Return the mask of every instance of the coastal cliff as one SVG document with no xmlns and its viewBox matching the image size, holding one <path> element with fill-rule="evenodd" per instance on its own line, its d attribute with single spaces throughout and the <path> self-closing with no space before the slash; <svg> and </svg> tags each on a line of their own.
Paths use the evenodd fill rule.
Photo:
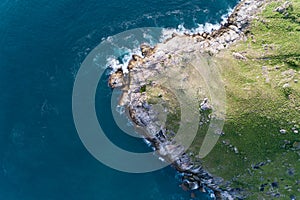
<svg viewBox="0 0 300 200">
<path fill-rule="evenodd" d="M 245 189 L 240 187 L 235 187 L 229 184 L 224 184 L 223 178 L 211 174 L 209 168 L 203 167 L 202 160 L 193 155 L 193 151 L 179 143 L 172 141 L 179 125 L 178 122 L 181 117 L 179 101 L 176 101 L 176 96 L 170 91 L 157 83 L 153 77 L 158 77 L 162 74 L 175 70 L 176 77 L 185 72 L 189 75 L 180 78 L 188 80 L 196 79 L 193 72 L 182 59 L 182 55 L 190 55 L 194 53 L 199 53 L 205 57 L 215 57 L 217 59 L 225 55 L 226 50 L 242 41 L 254 40 L 253 36 L 249 32 L 250 25 L 270 2 L 263 0 L 246 0 L 239 3 L 234 9 L 226 21 L 218 30 L 214 30 L 207 32 L 192 34 L 178 34 L 174 33 L 171 37 L 153 47 L 146 44 L 141 45 L 140 51 L 142 56 L 133 55 L 127 67 L 130 73 L 126 74 L 120 69 L 110 75 L 109 80 L 110 87 L 115 88 L 121 88 L 123 92 L 120 102 L 120 105 L 127 107 L 130 118 L 134 121 L 136 125 L 144 129 L 144 136 L 153 146 L 164 160 L 171 163 L 178 171 L 182 173 L 182 189 L 189 190 L 212 191 L 216 199 L 244 199 L 249 195 Z M 195 97 L 199 103 L 200 124 L 204 125 L 210 121 L 210 112 L 212 108 L 207 92 L 203 87 L 190 81 L 188 83 L 192 89 L 184 92 L 190 96 Z M 234 60 L 242 62 L 247 61 L 248 57 L 241 51 L 236 51 L 231 54 Z M 281 3 L 281 6 L 276 8 L 275 12 L 282 14 L 290 7 L 290 3 Z M 167 123 L 161 123 L 162 120 L 158 117 L 161 110 L 167 110 L 167 114 L 163 118 L 167 118 Z M 240 154 L 239 149 L 235 146 L 228 144 L 235 154 Z M 182 65 L 186 66 L 183 71 L 177 71 Z M 163 105 L 163 107 L 155 107 L 156 104 Z M 228 141 L 224 140 L 222 142 L 227 145 Z M 194 91 L 200 91 L 200 93 L 195 94 Z M 257 168 L 267 165 L 265 163 Z"/>
</svg>

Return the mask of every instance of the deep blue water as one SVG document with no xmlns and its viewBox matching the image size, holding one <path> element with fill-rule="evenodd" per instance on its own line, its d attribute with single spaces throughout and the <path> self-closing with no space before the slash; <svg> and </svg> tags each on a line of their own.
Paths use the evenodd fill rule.
<svg viewBox="0 0 300 200">
<path fill-rule="evenodd" d="M 181 190 L 175 178 L 176 172 L 170 167 L 155 172 L 143 174 L 129 174 L 113 170 L 100 163 L 89 154 L 81 142 L 77 134 L 72 117 L 72 90 L 75 74 L 87 54 L 100 43 L 102 38 L 130 29 L 140 27 L 171 27 L 175 28 L 182 23 L 188 28 L 194 27 L 199 23 L 209 22 L 214 23 L 219 22 L 221 15 L 226 13 L 228 8 L 236 5 L 236 0 L 197 0 L 193 1 L 179 0 L 172 1 L 154 0 L 114 0 L 110 1 L 96 0 L 85 1 L 81 0 L 57 0 L 53 1 L 37 0 L 0 0 L 0 7 L 0 155 L 0 199 L 9 200 L 33 200 L 37 199 L 48 200 L 64 199 L 115 200 L 119 199 L 130 200 L 140 199 L 147 200 L 161 199 L 166 200 L 189 199 L 190 194 Z M 110 98 L 111 90 L 101 83 L 98 89 L 105 91 L 107 95 L 97 96 L 97 112 L 107 116 L 104 122 L 112 139 L 121 146 L 134 147 L 136 151 L 145 151 L 149 150 L 142 140 L 125 137 L 112 120 L 111 114 L 106 114 Z M 199 199 L 206 199 L 205 195 L 198 196 Z"/>
</svg>

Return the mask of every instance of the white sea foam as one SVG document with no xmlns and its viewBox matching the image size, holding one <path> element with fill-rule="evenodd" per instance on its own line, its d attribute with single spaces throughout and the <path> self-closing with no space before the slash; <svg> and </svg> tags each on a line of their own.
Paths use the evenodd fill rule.
<svg viewBox="0 0 300 200">
<path fill-rule="evenodd" d="M 144 138 L 143 139 L 143 141 L 148 145 L 146 146 L 150 146 L 148 147 L 152 146 L 151 142 L 148 140 Z"/>
<path fill-rule="evenodd" d="M 123 106 L 117 105 L 116 107 L 116 111 L 121 115 L 125 113 L 125 107 Z"/>
<path fill-rule="evenodd" d="M 222 25 L 226 23 L 228 18 L 232 13 L 234 9 L 232 8 L 228 8 L 227 11 L 227 13 L 222 15 L 221 18 L 222 19 L 221 23 Z"/>
<path fill-rule="evenodd" d="M 233 11 L 233 9 L 232 8 L 228 8 L 227 11 L 227 13 L 221 16 L 221 22 L 219 23 L 213 24 L 211 23 L 199 24 L 198 23 L 196 28 L 188 29 L 184 27 L 184 24 L 180 24 L 177 29 L 171 28 L 164 28 L 162 32 L 162 35 L 160 41 L 162 42 L 166 40 L 167 39 L 171 38 L 173 33 L 177 34 L 178 35 L 190 34 L 190 35 L 194 34 L 201 33 L 205 32 L 210 33 L 215 30 L 217 30 L 223 25 L 227 22 L 228 17 Z"/>
<path fill-rule="evenodd" d="M 227 13 L 221 16 L 221 22 L 219 23 L 214 24 L 210 23 L 200 24 L 196 24 L 198 25 L 196 28 L 188 29 L 184 27 L 184 24 L 180 24 L 177 29 L 173 28 L 163 28 L 161 34 L 161 38 L 160 36 L 159 42 L 162 42 L 170 38 L 172 38 L 172 34 L 174 33 L 178 35 L 191 34 L 189 35 L 200 33 L 200 34 L 204 32 L 210 33 L 213 31 L 218 29 L 227 22 L 228 16 L 233 12 L 233 8 L 227 8 Z M 129 49 L 124 47 L 120 48 L 120 50 L 123 54 L 124 55 L 120 62 L 116 56 L 112 55 L 107 58 L 107 62 L 106 67 L 108 67 L 112 69 L 112 73 L 118 71 L 116 70 L 122 69 L 123 73 L 128 73 L 128 71 L 127 67 L 129 62 L 134 54 L 141 56 L 142 56 L 139 46 L 140 44 L 137 42 L 134 49 Z M 153 46 L 157 43 L 156 42 L 151 35 L 145 33 L 144 32 L 143 37 L 149 41 L 149 46 Z M 105 39 L 109 42 L 113 43 L 113 39 L 112 37 L 108 37 Z"/>
<path fill-rule="evenodd" d="M 107 58 L 106 68 L 107 67 L 112 69 L 112 73 L 118 71 L 116 70 L 122 69 L 123 73 L 128 73 L 128 71 L 127 67 L 129 63 L 129 62 L 134 54 L 137 55 L 141 56 L 141 51 L 140 53 L 139 47 L 133 48 L 135 49 L 130 49 L 122 47 L 120 50 L 122 52 L 123 56 L 121 60 L 121 62 L 116 56 L 112 55 Z"/>
<path fill-rule="evenodd" d="M 158 157 L 159 160 L 163 162 L 165 162 L 165 159 L 161 157 Z"/>
</svg>

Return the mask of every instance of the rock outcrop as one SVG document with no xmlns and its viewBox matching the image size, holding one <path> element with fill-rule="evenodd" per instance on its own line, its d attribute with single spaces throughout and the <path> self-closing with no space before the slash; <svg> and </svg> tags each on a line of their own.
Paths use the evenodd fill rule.
<svg viewBox="0 0 300 200">
<path fill-rule="evenodd" d="M 178 171 L 183 173 L 182 188 L 189 190 L 198 190 L 202 191 L 213 190 L 216 199 L 228 199 L 243 198 L 239 189 L 223 188 L 219 187 L 221 180 L 212 176 L 209 172 L 203 169 L 200 162 L 192 161 L 185 148 L 179 144 L 171 143 L 170 134 L 166 134 L 166 128 L 159 124 L 156 117 L 157 113 L 147 102 L 147 91 L 142 91 L 141 87 L 147 84 L 150 79 L 162 70 L 164 64 L 170 62 L 170 57 L 178 53 L 187 53 L 196 51 L 202 53 L 216 54 L 223 49 L 238 41 L 246 39 L 246 32 L 252 19 L 253 20 L 266 2 L 265 0 L 246 0 L 239 3 L 228 18 L 226 23 L 222 25 L 220 29 L 212 31 L 210 34 L 206 32 L 189 35 L 190 34 L 179 35 L 174 33 L 172 37 L 154 47 L 151 47 L 145 44 L 141 44 L 141 53 L 143 57 L 134 54 L 128 65 L 128 69 L 130 74 L 130 81 L 126 83 L 123 78 L 123 72 L 119 70 L 111 75 L 109 79 L 109 85 L 113 88 L 124 86 L 126 84 L 127 88 L 126 92 L 121 101 L 128 107 L 130 116 L 137 126 L 143 127 L 146 131 L 145 138 L 152 143 L 153 147 L 158 151 L 160 156 L 172 164 Z M 201 105 L 201 109 L 206 110 L 211 108 L 206 98 Z M 236 52 L 233 56 L 239 59 L 247 59 L 242 55 Z"/>
</svg>

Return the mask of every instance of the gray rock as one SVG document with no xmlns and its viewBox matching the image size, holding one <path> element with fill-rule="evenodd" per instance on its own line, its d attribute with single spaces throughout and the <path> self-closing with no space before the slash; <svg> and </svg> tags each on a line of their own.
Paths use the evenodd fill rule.
<svg viewBox="0 0 300 200">
<path fill-rule="evenodd" d="M 165 63 L 172 60 L 167 58 L 166 54 L 176 54 L 180 50 L 187 52 L 191 52 L 195 51 L 216 53 L 235 42 L 244 38 L 243 29 L 248 26 L 248 22 L 255 17 L 257 12 L 260 11 L 259 6 L 265 1 L 255 0 L 246 0 L 241 2 L 236 10 L 234 10 L 227 24 L 213 34 L 206 33 L 199 35 L 199 42 L 195 45 L 195 39 L 188 40 L 192 36 L 188 34 L 181 36 L 174 34 L 172 40 L 180 40 L 183 38 L 188 43 L 180 44 L 180 48 L 176 45 L 167 49 L 158 48 L 147 45 L 141 45 L 140 51 L 144 57 L 133 57 L 132 59 L 136 64 L 132 62 L 131 73 L 132 71 L 131 82 L 128 91 L 128 95 L 124 95 L 125 100 L 121 101 L 127 103 L 132 120 L 145 127 L 146 131 L 146 138 L 150 138 L 153 148 L 158 150 L 158 156 L 168 161 L 173 162 L 174 167 L 180 172 L 185 174 L 185 179 L 189 189 L 197 189 L 201 186 L 208 188 L 213 191 L 216 198 L 220 197 L 223 199 L 234 199 L 238 193 L 232 191 L 228 185 L 225 192 L 219 188 L 218 181 L 214 180 L 212 175 L 211 175 L 196 163 L 192 162 L 189 156 L 183 152 L 186 150 L 180 144 L 169 142 L 169 137 L 176 134 L 172 130 L 168 130 L 168 134 L 160 134 L 160 130 L 166 128 L 158 125 L 156 120 L 157 116 L 152 107 L 145 103 L 145 98 L 147 91 L 144 93 L 140 93 L 140 86 L 148 83 L 149 77 L 154 76 L 163 68 Z M 123 83 L 121 72 L 110 77 L 111 87 L 121 86 Z M 206 110 L 211 108 L 207 99 L 202 102 L 201 109 Z M 237 59 L 247 60 L 241 53 L 234 53 L 233 56 Z M 225 141 L 224 143 L 229 145 L 230 143 Z M 232 148 L 236 152 L 239 150 Z M 169 43 L 166 40 L 164 44 Z M 163 97 L 160 93 L 159 97 Z M 143 64 L 138 64 L 143 61 Z M 171 62 L 176 62 L 176 60 Z"/>
<path fill-rule="evenodd" d="M 236 148 L 238 147 L 234 147 L 234 151 L 237 155 L 239 153 L 238 149 Z"/>
<path fill-rule="evenodd" d="M 204 111 L 207 110 L 211 109 L 212 108 L 210 104 L 209 106 L 208 99 L 209 98 L 205 98 L 201 103 L 200 105 L 200 109 Z"/>
<path fill-rule="evenodd" d="M 227 35 L 226 33 L 225 40 L 227 43 L 231 42 L 231 37 L 228 33 Z"/>
<path fill-rule="evenodd" d="M 199 185 L 197 181 L 192 182 L 186 179 L 183 181 L 184 186 L 185 184 L 189 189 L 190 190 L 195 190 L 199 188 Z"/>
<path fill-rule="evenodd" d="M 291 5 L 292 4 L 288 1 L 287 0 L 284 4 L 276 8 L 274 11 L 277 12 L 281 13 L 281 14 L 285 12 Z"/>
<path fill-rule="evenodd" d="M 245 57 L 241 54 L 237 52 L 235 52 L 232 54 L 235 59 L 242 60 L 246 60 L 246 57 Z"/>
<path fill-rule="evenodd" d="M 230 25 L 229 28 L 237 33 L 240 33 L 241 32 L 240 29 L 237 29 L 239 28 L 233 25 Z"/>
<path fill-rule="evenodd" d="M 286 134 L 288 132 L 284 129 L 281 129 L 280 132 L 282 134 Z"/>
</svg>

